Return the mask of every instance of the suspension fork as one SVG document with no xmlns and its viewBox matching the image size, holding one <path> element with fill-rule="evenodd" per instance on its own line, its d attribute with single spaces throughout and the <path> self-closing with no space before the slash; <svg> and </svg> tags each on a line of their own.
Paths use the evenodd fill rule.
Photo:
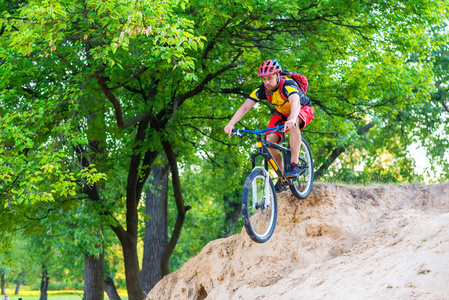
<svg viewBox="0 0 449 300">
<path fill-rule="evenodd" d="M 266 151 L 267 149 L 265 145 L 263 145 L 262 136 L 257 136 L 257 153 L 252 154 L 251 157 L 252 165 L 252 169 L 261 169 L 263 172 L 265 180 L 264 181 L 264 195 L 263 195 L 265 199 L 264 204 L 270 207 L 271 203 L 271 195 L 270 191 L 271 191 L 269 176 L 268 169 L 268 161 L 271 157 L 270 153 Z M 258 197 L 257 193 L 258 193 L 257 187 L 253 184 L 252 188 L 253 190 L 253 205 L 258 205 Z M 264 161 L 264 168 L 260 167 L 256 167 L 256 159 L 258 156 L 262 156 Z"/>
<path fill-rule="evenodd" d="M 252 164 L 252 168 L 253 170 L 256 166 L 256 157 L 261 156 L 263 156 L 264 162 L 264 166 L 267 171 L 268 171 L 268 160 L 270 155 L 263 147 L 262 138 L 263 137 L 258 135 L 257 138 L 257 153 L 252 154 L 251 157 Z"/>
</svg>

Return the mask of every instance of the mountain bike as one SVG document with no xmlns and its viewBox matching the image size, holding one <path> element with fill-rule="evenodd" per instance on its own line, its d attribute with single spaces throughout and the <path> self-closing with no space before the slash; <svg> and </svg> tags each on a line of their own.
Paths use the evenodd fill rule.
<svg viewBox="0 0 449 300">
<path fill-rule="evenodd" d="M 314 175 L 312 152 L 306 140 L 302 136 L 298 163 L 300 167 L 300 175 L 296 178 L 286 177 L 267 148 L 278 149 L 282 154 L 283 162 L 284 166 L 288 166 L 291 162 L 291 151 L 286 142 L 285 138 L 284 125 L 260 130 L 233 129 L 234 134 L 230 136 L 238 136 L 241 138 L 246 134 L 252 134 L 256 135 L 256 142 L 257 152 L 251 155 L 252 167 L 252 171 L 248 176 L 243 187 L 241 205 L 243 222 L 247 233 L 254 242 L 263 243 L 269 240 L 273 233 L 276 225 L 277 215 L 277 198 L 273 182 L 268 172 L 268 164 L 272 167 L 279 178 L 282 182 L 286 182 L 294 196 L 299 199 L 303 199 L 307 198 L 311 191 L 313 185 Z M 282 132 L 282 141 L 281 145 L 264 140 L 264 135 L 268 132 Z M 263 166 L 256 166 L 256 158 L 260 156 L 263 158 Z"/>
</svg>

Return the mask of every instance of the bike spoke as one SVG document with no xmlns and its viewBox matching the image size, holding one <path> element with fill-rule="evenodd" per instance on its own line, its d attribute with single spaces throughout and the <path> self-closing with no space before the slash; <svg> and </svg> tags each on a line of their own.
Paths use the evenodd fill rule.
<svg viewBox="0 0 449 300">
<path fill-rule="evenodd" d="M 242 215 L 244 219 L 245 227 L 250 237 L 257 242 L 263 242 L 267 241 L 273 232 L 276 221 L 276 202 L 274 190 L 274 186 L 270 178 L 266 176 L 262 170 L 255 170 L 250 175 L 246 181 L 251 181 L 250 185 L 244 185 L 249 187 L 245 189 L 242 198 L 243 204 L 247 201 L 247 208 L 245 211 L 245 205 L 242 206 Z M 266 183 L 268 179 L 270 183 Z"/>
<path fill-rule="evenodd" d="M 290 188 L 292 192 L 297 198 L 301 199 L 305 199 L 309 194 L 311 190 L 313 182 L 313 161 L 311 152 L 309 147 L 306 141 L 303 138 L 302 140 L 299 157 L 298 159 L 299 165 L 303 168 L 300 172 L 299 176 L 290 182 Z"/>
</svg>

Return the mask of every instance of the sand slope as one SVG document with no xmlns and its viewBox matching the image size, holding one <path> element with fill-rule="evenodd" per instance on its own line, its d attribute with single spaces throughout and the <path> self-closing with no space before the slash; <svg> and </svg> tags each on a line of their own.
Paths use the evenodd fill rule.
<svg viewBox="0 0 449 300">
<path fill-rule="evenodd" d="M 365 188 L 352 188 L 326 184 L 315 184 L 311 195 L 305 200 L 297 200 L 288 191 L 278 195 L 279 214 L 275 233 L 267 243 L 258 244 L 251 241 L 244 230 L 239 234 L 211 242 L 195 257 L 190 260 L 179 270 L 160 281 L 145 299 L 449 299 L 449 184 L 426 186 L 384 186 Z"/>
</svg>

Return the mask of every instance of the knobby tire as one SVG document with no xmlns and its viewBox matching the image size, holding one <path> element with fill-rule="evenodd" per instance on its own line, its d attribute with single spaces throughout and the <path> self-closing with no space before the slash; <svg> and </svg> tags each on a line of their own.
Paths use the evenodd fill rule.
<svg viewBox="0 0 449 300">
<path fill-rule="evenodd" d="M 245 182 L 242 193 L 242 216 L 244 225 L 247 233 L 252 240 L 258 243 L 263 243 L 269 240 L 273 233 L 276 225 L 277 215 L 277 199 L 273 182 L 270 177 L 266 178 L 264 172 L 260 169 L 255 169 L 250 173 Z M 265 195 L 265 179 L 269 180 L 269 195 L 271 195 L 271 205 L 265 206 L 266 202 Z M 253 188 L 253 184 L 256 184 L 257 189 Z M 252 196 L 257 193 L 257 198 Z M 254 202 L 254 198 L 256 198 L 256 203 Z"/>
<path fill-rule="evenodd" d="M 314 178 L 314 168 L 312 154 L 310 147 L 307 142 L 303 137 L 301 140 L 301 147 L 298 164 L 301 166 L 301 164 L 305 164 L 306 172 L 297 178 L 289 181 L 289 186 L 292 193 L 296 198 L 301 199 L 306 199 L 309 195 L 312 189 Z M 301 160 L 301 158 L 305 160 L 305 162 Z"/>
</svg>

